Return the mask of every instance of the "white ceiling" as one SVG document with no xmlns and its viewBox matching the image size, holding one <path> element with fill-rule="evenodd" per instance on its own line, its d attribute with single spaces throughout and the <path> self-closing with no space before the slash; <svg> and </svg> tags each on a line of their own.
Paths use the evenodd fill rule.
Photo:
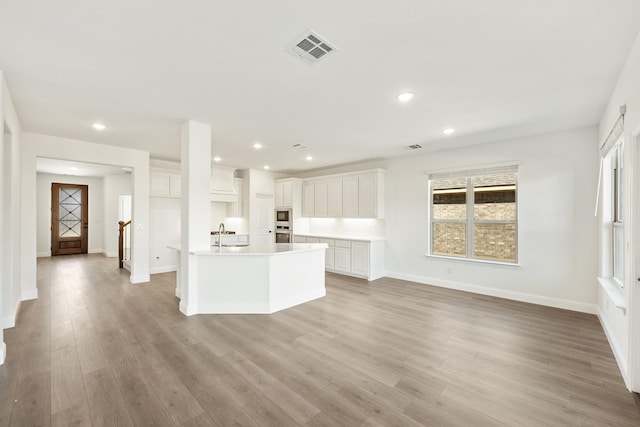
<svg viewBox="0 0 640 427">
<path fill-rule="evenodd" d="M 406 146 L 420 143 L 428 151 L 597 124 L 640 27 L 640 0 L 465 0 L 325 1 L 292 0 L 223 2 L 214 0 L 154 1 L 26 0 L 0 3 L 0 62 L 24 130 L 145 150 L 157 159 L 178 160 L 180 155 L 180 125 L 187 118 L 212 125 L 212 155 L 219 155 L 227 166 L 260 168 L 268 163 L 274 171 L 295 171 L 375 158 L 414 154 Z M 339 50 L 312 66 L 287 53 L 285 47 L 310 28 L 336 46 Z M 409 104 L 399 104 L 395 96 L 406 89 L 416 94 Z M 90 127 L 97 120 L 108 127 L 100 133 Z M 446 138 L 441 131 L 448 126 L 456 128 L 456 133 Z M 259 140 L 265 147 L 258 152 L 250 147 Z M 293 150 L 292 144 L 308 144 L 307 150 Z M 315 157 L 311 163 L 303 159 L 308 153 Z"/>
</svg>

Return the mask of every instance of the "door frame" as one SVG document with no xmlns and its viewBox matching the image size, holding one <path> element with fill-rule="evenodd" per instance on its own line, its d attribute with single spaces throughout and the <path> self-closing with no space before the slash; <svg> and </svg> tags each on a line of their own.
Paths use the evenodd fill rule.
<svg viewBox="0 0 640 427">
<path fill-rule="evenodd" d="M 628 368 L 629 386 L 633 392 L 640 393 L 640 181 L 640 125 L 631 132 L 631 146 L 634 151 L 632 158 L 633 163 L 630 176 L 630 183 L 632 188 L 630 192 L 633 198 L 631 205 L 632 212 L 630 216 L 632 219 L 631 232 L 626 235 L 632 240 L 628 245 L 629 251 L 629 258 L 632 268 L 628 270 L 634 273 L 625 281 L 628 286 L 628 336 L 629 340 L 628 359 Z"/>
<path fill-rule="evenodd" d="M 51 187 L 51 255 L 84 254 L 88 253 L 88 185 L 84 184 L 76 184 L 52 182 Z M 72 248 L 68 250 L 60 249 L 59 242 L 77 240 L 77 238 L 71 238 L 59 237 L 59 191 L 64 188 L 79 188 L 81 191 L 81 225 L 80 248 Z"/>
</svg>

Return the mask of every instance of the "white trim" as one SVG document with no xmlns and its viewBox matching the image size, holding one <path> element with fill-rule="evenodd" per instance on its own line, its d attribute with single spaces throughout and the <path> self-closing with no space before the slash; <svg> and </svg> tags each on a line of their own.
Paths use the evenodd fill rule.
<svg viewBox="0 0 640 427">
<path fill-rule="evenodd" d="M 49 251 L 47 252 L 38 252 L 36 256 L 37 256 L 37 258 L 47 257 L 51 257 L 51 252 Z"/>
<path fill-rule="evenodd" d="M 105 252 L 101 249 L 89 249 L 88 252 L 88 254 L 94 254 L 99 253 L 97 254 L 102 254 Z"/>
<path fill-rule="evenodd" d="M 551 307 L 592 314 L 597 314 L 597 309 L 596 304 L 587 303 L 524 293 L 494 288 L 490 288 L 471 284 L 446 280 L 396 272 L 387 271 L 385 275 L 388 277 L 415 282 L 417 283 L 485 295 Z"/>
<path fill-rule="evenodd" d="M 177 287 L 176 286 L 175 292 L 175 296 L 180 299 L 181 299 L 181 289 Z"/>
<path fill-rule="evenodd" d="M 38 290 L 37 288 L 35 289 L 27 290 L 23 290 L 21 294 L 21 299 L 22 301 L 33 300 L 38 298 Z"/>
<path fill-rule="evenodd" d="M 323 285 L 323 289 L 314 290 L 304 293 L 296 295 L 292 297 L 281 300 L 275 301 L 271 301 L 269 305 L 270 313 L 272 313 L 317 299 L 321 298 L 326 296 L 326 289 Z"/>
<path fill-rule="evenodd" d="M 143 275 L 130 276 L 130 283 L 133 284 L 141 283 L 145 283 L 150 281 L 150 275 L 148 274 L 141 274 Z"/>
<path fill-rule="evenodd" d="M 102 251 L 102 254 L 106 257 L 111 258 L 115 258 L 119 256 L 118 252 L 112 252 Z"/>
<path fill-rule="evenodd" d="M 628 381 L 627 362 L 623 355 L 624 353 L 620 350 L 620 346 L 615 338 L 615 334 L 611 331 L 599 306 L 597 308 L 597 315 L 601 325 L 605 333 L 606 337 L 614 355 L 627 389 L 632 390 Z"/>
<path fill-rule="evenodd" d="M 514 160 L 514 161 L 497 162 L 493 163 L 477 164 L 437 169 L 428 170 L 423 173 L 426 175 L 446 175 L 452 173 L 459 174 L 465 172 L 471 172 L 475 173 L 479 171 L 483 171 L 485 169 L 489 169 L 508 168 L 517 167 L 522 163 L 519 161 Z"/>
<path fill-rule="evenodd" d="M 179 306 L 179 311 L 183 313 L 185 316 L 189 316 L 193 315 L 198 314 L 198 309 L 196 304 L 190 304 L 188 307 L 184 300 L 181 300 Z"/>
<path fill-rule="evenodd" d="M 5 329 L 11 328 L 15 327 L 18 314 L 20 309 L 21 303 L 21 301 L 18 301 L 18 303 L 14 312 L 13 315 L 9 314 L 2 317 L 0 323 L 0 328 Z"/>
<path fill-rule="evenodd" d="M 150 268 L 150 274 L 156 274 L 169 272 L 173 272 L 177 271 L 177 267 L 176 265 L 172 265 L 170 266 L 166 266 L 160 267 Z"/>
<path fill-rule="evenodd" d="M 250 304 L 244 303 L 238 304 L 210 303 L 208 304 L 199 304 L 198 307 L 197 312 L 191 314 L 270 314 L 268 303 L 258 303 Z M 186 315 L 190 314 L 185 313 Z"/>
<path fill-rule="evenodd" d="M 604 292 L 617 308 L 618 308 L 624 313 L 626 313 L 627 307 L 626 299 L 624 294 L 621 288 L 618 283 L 614 278 L 604 277 L 597 277 L 597 279 Z"/>
<path fill-rule="evenodd" d="M 515 263 L 503 261 L 499 261 L 487 260 L 478 258 L 456 257 L 450 256 L 429 254 L 427 253 L 423 256 L 430 258 L 443 259 L 448 260 L 468 262 L 486 264 L 498 265 L 510 267 L 522 267 L 519 263 L 515 262 Z"/>
<path fill-rule="evenodd" d="M 6 357 L 6 345 L 3 341 L 0 345 L 0 365 L 4 364 Z"/>
</svg>

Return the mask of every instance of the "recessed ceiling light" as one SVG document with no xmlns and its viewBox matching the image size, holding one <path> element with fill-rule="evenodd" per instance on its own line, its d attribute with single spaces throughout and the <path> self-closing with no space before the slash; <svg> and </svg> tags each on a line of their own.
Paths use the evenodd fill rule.
<svg viewBox="0 0 640 427">
<path fill-rule="evenodd" d="M 306 160 L 308 161 L 312 161 L 313 159 L 313 157 L 309 155 L 310 156 L 306 156 Z"/>
<path fill-rule="evenodd" d="M 265 170 L 269 170 L 270 168 L 270 166 L 269 165 L 265 165 L 264 168 Z"/>
<path fill-rule="evenodd" d="M 253 147 L 256 149 L 260 149 L 262 148 L 262 144 L 258 142 L 257 142 L 253 144 Z"/>
<path fill-rule="evenodd" d="M 93 123 L 92 126 L 95 130 L 101 131 L 106 129 L 106 126 L 100 123 Z"/>
<path fill-rule="evenodd" d="M 212 159 L 216 162 L 220 162 L 221 160 L 222 159 L 218 156 L 216 156 Z"/>
<path fill-rule="evenodd" d="M 447 128 L 442 131 L 444 135 L 450 135 L 455 132 L 455 129 L 453 128 Z"/>
<path fill-rule="evenodd" d="M 401 102 L 405 103 L 411 100 L 414 96 L 414 94 L 410 92 L 403 92 L 405 93 L 400 93 L 397 97 L 397 99 Z"/>
</svg>

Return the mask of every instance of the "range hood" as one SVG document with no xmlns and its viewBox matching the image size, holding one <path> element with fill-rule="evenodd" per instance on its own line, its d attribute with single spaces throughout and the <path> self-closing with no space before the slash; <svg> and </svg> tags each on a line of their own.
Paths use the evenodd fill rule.
<svg viewBox="0 0 640 427">
<path fill-rule="evenodd" d="M 235 181 L 234 176 L 235 168 L 216 166 L 212 168 L 210 187 L 210 200 L 214 202 L 238 203 L 238 192 L 235 186 Z"/>
</svg>

